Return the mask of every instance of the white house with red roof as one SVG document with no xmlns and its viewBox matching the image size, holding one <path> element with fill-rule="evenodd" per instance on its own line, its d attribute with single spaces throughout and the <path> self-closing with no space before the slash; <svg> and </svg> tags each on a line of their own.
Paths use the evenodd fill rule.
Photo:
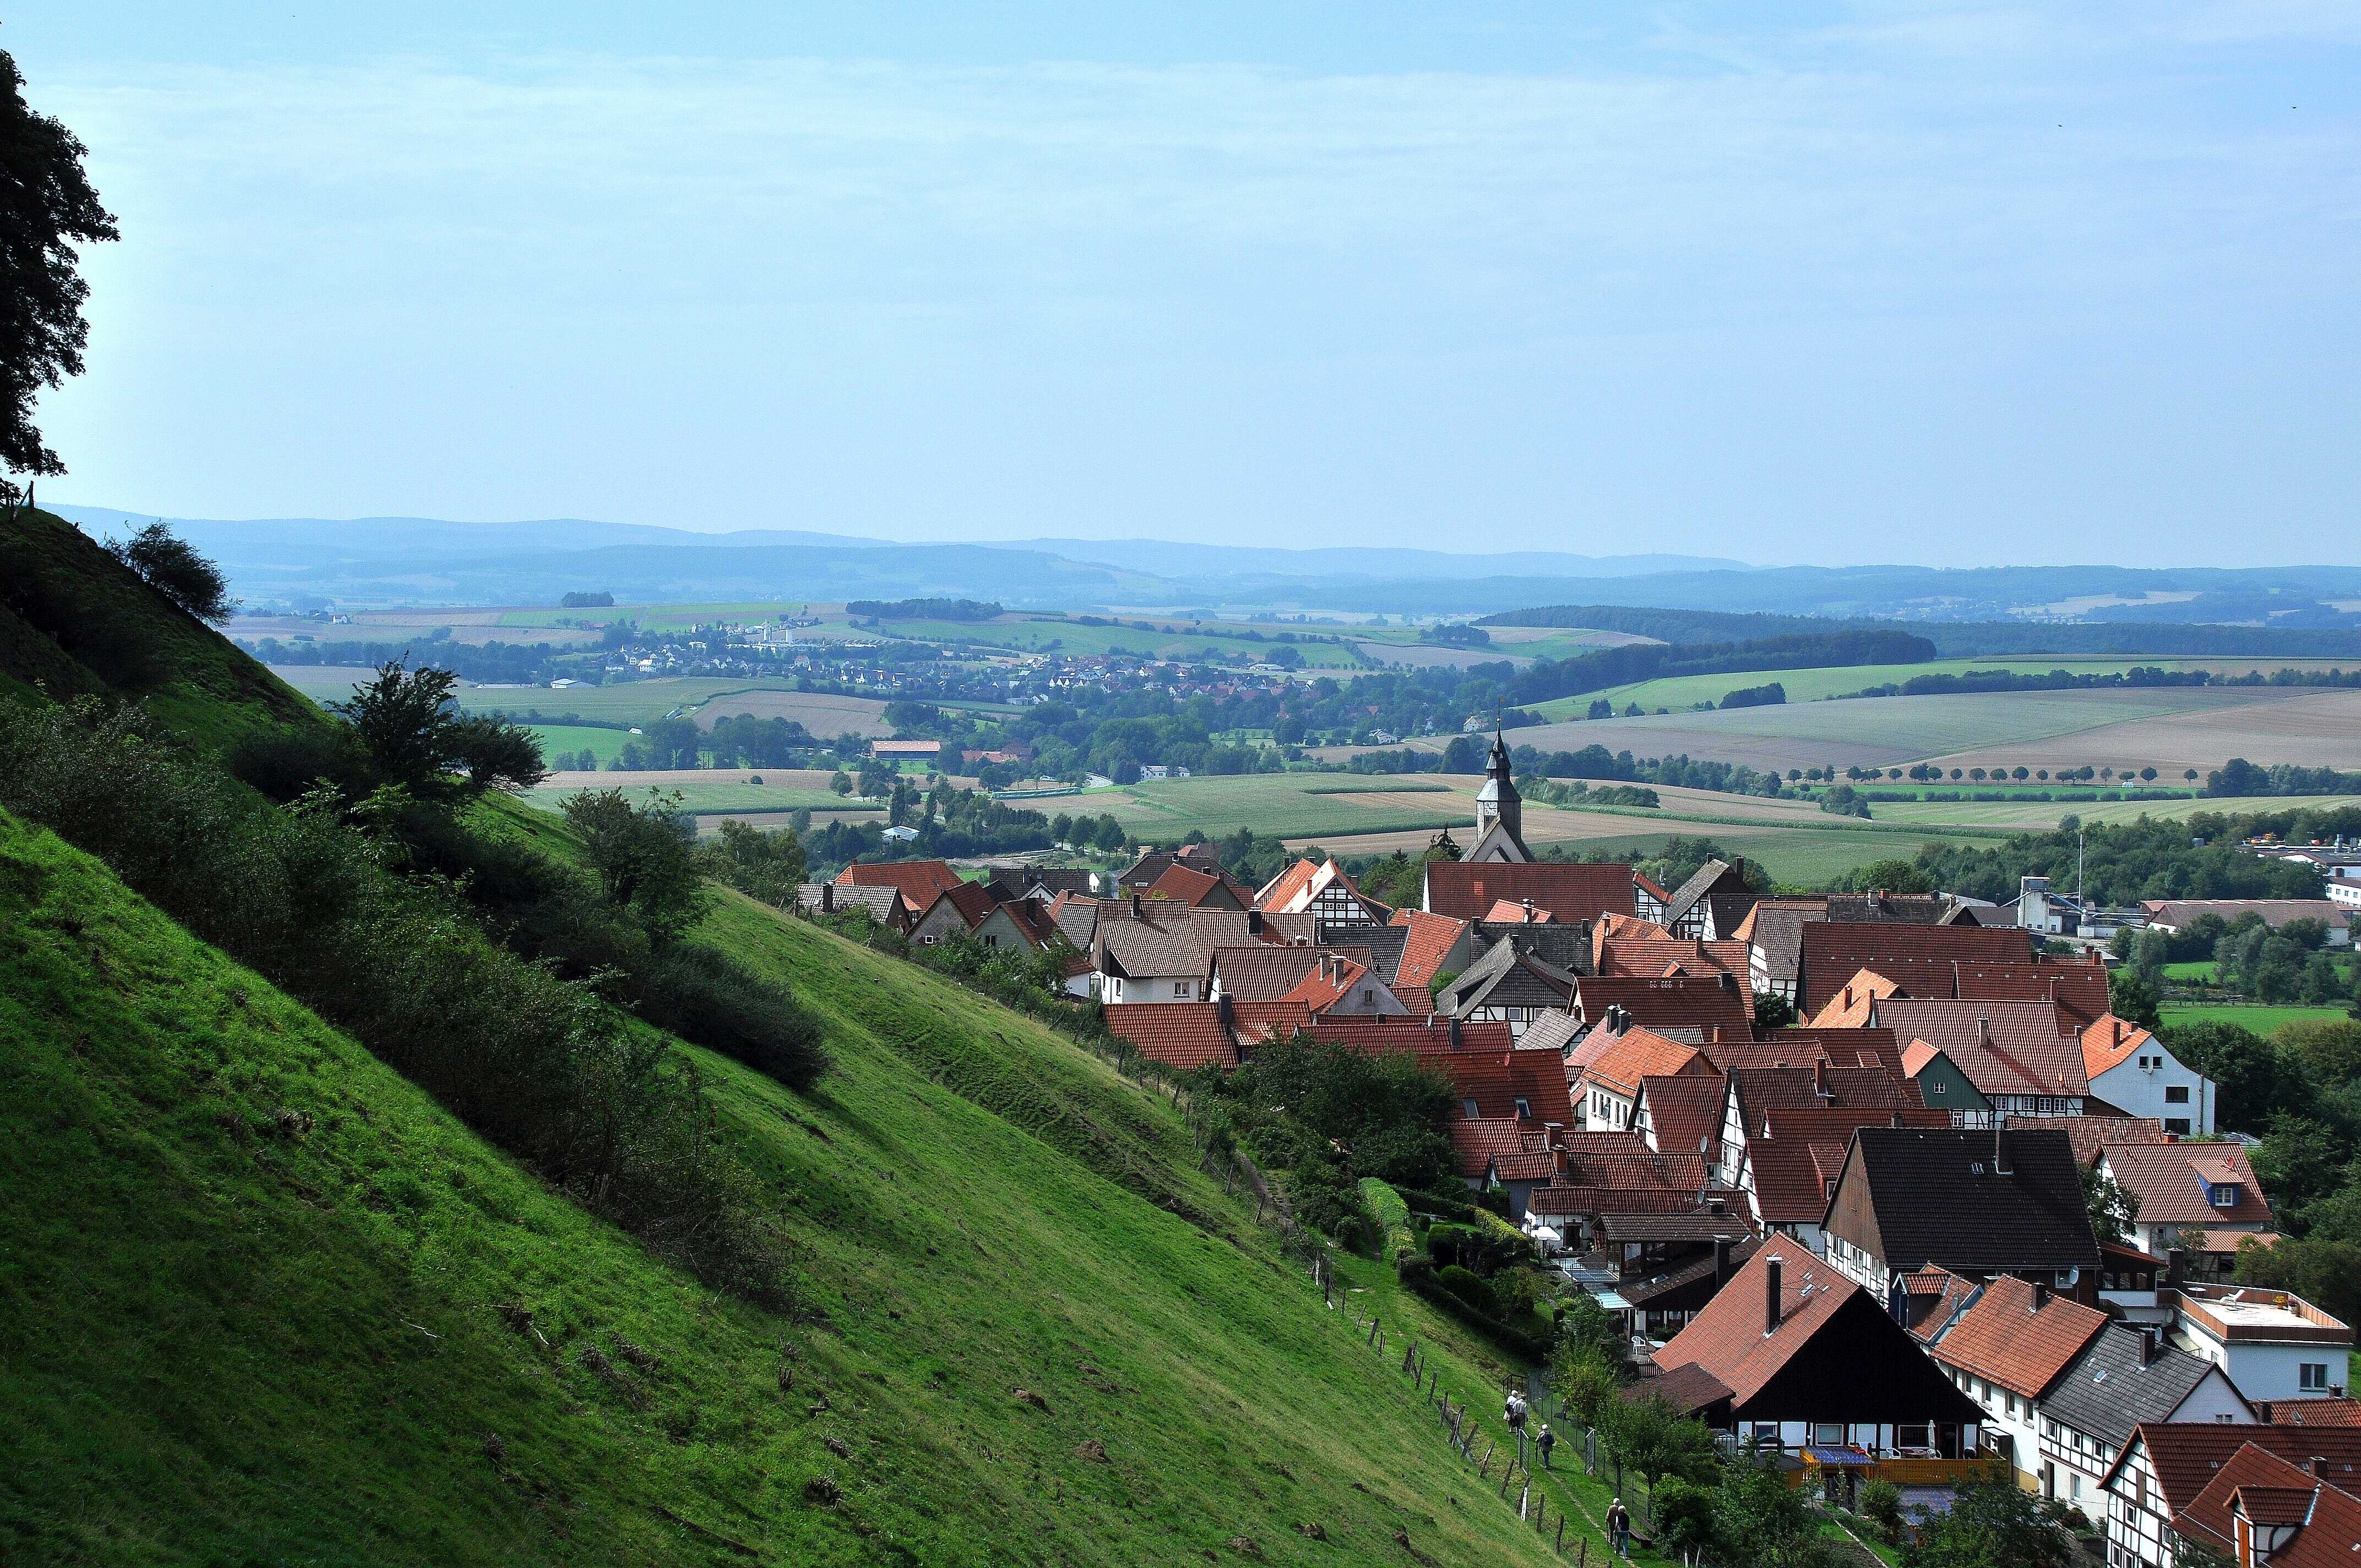
<svg viewBox="0 0 2361 1568">
<path fill-rule="evenodd" d="M 2086 1028 L 2080 1038 L 2090 1094 L 2129 1115 L 2158 1119 L 2168 1133 L 2181 1136 L 2214 1132 L 2215 1086 L 2199 1071 L 2180 1060 L 2152 1032 L 2107 1013 Z"/>
</svg>

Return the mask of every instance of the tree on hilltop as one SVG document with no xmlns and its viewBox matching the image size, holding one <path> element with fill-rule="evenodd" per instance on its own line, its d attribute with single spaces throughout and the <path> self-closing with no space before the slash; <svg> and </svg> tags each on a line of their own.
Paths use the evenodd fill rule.
<svg viewBox="0 0 2361 1568">
<path fill-rule="evenodd" d="M 11 55 L 0 50 L 0 468 L 29 476 L 63 474 L 65 465 L 43 442 L 33 418 L 36 396 L 82 371 L 88 328 L 81 311 L 90 290 L 79 274 L 77 245 L 115 240 L 118 232 L 82 168 L 86 148 L 60 122 L 33 111 L 22 96 L 23 80 Z M 27 494 L 15 481 L 0 477 L 0 500 L 16 503 Z"/>
</svg>

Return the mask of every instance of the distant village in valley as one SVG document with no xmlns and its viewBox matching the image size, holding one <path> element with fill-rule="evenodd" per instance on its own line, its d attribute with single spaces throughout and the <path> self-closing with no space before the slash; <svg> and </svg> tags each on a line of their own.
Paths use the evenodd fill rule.
<svg viewBox="0 0 2361 1568">
<path fill-rule="evenodd" d="M 2338 899 L 2169 900 L 2104 915 L 2030 875 L 2013 904 L 1938 892 L 1768 893 L 1758 869 L 1715 858 L 1671 887 L 1628 865 L 1542 860 L 1522 837 L 1523 801 L 1504 735 L 1492 736 L 1472 822 L 1438 834 L 1400 903 L 1376 898 L 1334 860 L 1294 859 L 1258 883 L 1236 876 L 1205 841 L 1146 849 L 1121 869 L 858 862 L 794 895 L 813 918 L 873 925 L 916 958 L 957 946 L 1033 963 L 1141 1064 L 1191 1084 L 1245 1078 L 1280 1053 L 1408 1058 L 1446 1089 L 1447 1161 L 1460 1201 L 1411 1216 L 1396 1265 L 1422 1277 L 1441 1255 L 1415 1239 L 1453 1235 L 1451 1273 L 1540 1273 L 1565 1312 L 1607 1324 L 1632 1374 L 1621 1390 L 1777 1455 L 1797 1484 L 1850 1501 L 1881 1481 L 1922 1516 L 1960 1484 L 2003 1475 L 2081 1522 L 2108 1568 L 2164 1568 L 2208 1552 L 2257 1563 L 2331 1561 L 2251 1543 L 2334 1539 L 2324 1521 L 2361 1516 L 2361 1405 L 2351 1394 L 2352 1324 L 2297 1290 L 2247 1277 L 2283 1235 L 2250 1135 L 2224 1123 L 2225 1088 L 2116 1003 L 2133 971 L 2108 947 L 2142 935 L 2317 923 L 2331 951 L 2348 948 L 2356 851 L 2255 844 L 2248 852 L 2315 865 Z"/>
</svg>

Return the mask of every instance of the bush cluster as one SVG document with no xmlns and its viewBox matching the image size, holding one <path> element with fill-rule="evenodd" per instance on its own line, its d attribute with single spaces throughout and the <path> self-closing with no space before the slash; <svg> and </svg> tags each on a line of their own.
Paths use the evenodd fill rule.
<svg viewBox="0 0 2361 1568">
<path fill-rule="evenodd" d="M 335 793 L 321 789 L 275 809 L 210 762 L 150 739 L 143 708 L 86 700 L 66 707 L 0 714 L 0 804 L 105 861 L 126 883 L 192 929 L 337 1024 L 489 1138 L 708 1281 L 766 1302 L 784 1303 L 789 1294 L 782 1241 L 760 1216 L 750 1175 L 710 1135 L 697 1076 L 653 1032 L 633 1027 L 586 984 L 566 979 L 492 940 L 451 882 L 390 874 L 385 862 L 407 852 L 395 842 L 346 825 Z"/>
</svg>

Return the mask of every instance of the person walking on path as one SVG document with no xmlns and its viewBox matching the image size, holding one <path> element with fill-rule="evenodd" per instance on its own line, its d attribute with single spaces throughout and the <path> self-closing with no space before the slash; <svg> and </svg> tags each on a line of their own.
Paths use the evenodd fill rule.
<svg viewBox="0 0 2361 1568">
<path fill-rule="evenodd" d="M 1544 1421 L 1539 1429 L 1537 1443 L 1545 1472 L 1551 1469 L 1551 1456 L 1556 1438 Z"/>
<path fill-rule="evenodd" d="M 1619 1496 L 1614 1500 L 1607 1515 L 1607 1522 L 1612 1549 L 1617 1556 L 1629 1560 L 1631 1535 L 1631 1515 Z"/>
</svg>

